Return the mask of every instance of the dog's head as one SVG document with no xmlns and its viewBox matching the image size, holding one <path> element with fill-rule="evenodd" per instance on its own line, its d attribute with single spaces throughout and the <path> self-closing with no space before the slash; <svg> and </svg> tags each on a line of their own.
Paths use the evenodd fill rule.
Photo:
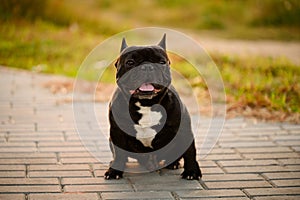
<svg viewBox="0 0 300 200">
<path fill-rule="evenodd" d="M 116 79 L 117 81 L 117 85 L 126 96 L 130 96 L 137 99 L 152 99 L 160 96 L 164 94 L 168 88 L 171 83 L 170 62 L 166 52 L 166 35 L 164 35 L 162 39 L 158 45 L 148 46 L 128 46 L 124 38 L 122 42 L 120 55 L 115 65 L 117 69 Z"/>
</svg>

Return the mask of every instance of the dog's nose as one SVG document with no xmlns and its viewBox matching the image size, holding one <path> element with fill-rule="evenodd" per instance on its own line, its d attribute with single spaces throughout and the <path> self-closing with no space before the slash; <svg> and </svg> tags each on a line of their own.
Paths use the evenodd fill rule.
<svg viewBox="0 0 300 200">
<path fill-rule="evenodd" d="M 146 71 L 153 71 L 154 69 L 155 68 L 151 65 L 147 65 L 145 66 L 144 64 L 142 67 L 141 65 L 141 70 Z"/>
</svg>

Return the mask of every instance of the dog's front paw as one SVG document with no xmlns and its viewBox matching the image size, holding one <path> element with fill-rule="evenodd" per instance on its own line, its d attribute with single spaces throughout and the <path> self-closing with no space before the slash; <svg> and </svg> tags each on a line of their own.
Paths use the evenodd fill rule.
<svg viewBox="0 0 300 200">
<path fill-rule="evenodd" d="M 196 169 L 185 169 L 181 175 L 183 179 L 192 180 L 199 180 L 202 176 L 202 174 L 199 168 L 194 168 Z"/>
<path fill-rule="evenodd" d="M 108 180 L 109 179 L 119 179 L 123 177 L 123 171 L 116 170 L 110 167 L 106 172 L 104 175 L 104 178 Z"/>
</svg>

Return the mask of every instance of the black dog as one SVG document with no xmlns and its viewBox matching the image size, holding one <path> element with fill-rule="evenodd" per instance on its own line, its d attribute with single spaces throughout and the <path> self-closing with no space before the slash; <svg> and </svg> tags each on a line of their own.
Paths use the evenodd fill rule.
<svg viewBox="0 0 300 200">
<path fill-rule="evenodd" d="M 196 160 L 196 152 L 189 113 L 181 101 L 175 89 L 171 84 L 170 63 L 167 55 L 165 41 L 166 39 L 165 34 L 158 45 L 150 46 L 128 46 L 123 38 L 120 56 L 115 64 L 117 71 L 116 77 L 118 87 L 115 92 L 109 107 L 110 135 L 110 145 L 114 158 L 109 168 L 105 174 L 105 179 L 118 179 L 122 177 L 128 157 L 136 158 L 140 164 L 144 166 L 150 171 L 163 167 L 171 169 L 179 169 L 179 159 L 184 158 L 184 170 L 181 177 L 189 180 L 199 179 L 202 175 L 198 164 Z M 165 164 L 160 164 L 162 160 Z"/>
</svg>

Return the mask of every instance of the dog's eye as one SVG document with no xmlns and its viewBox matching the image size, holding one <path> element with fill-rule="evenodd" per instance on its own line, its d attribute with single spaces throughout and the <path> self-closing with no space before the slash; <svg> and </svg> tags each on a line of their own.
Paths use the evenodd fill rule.
<svg viewBox="0 0 300 200">
<path fill-rule="evenodd" d="M 128 60 L 126 63 L 126 65 L 131 66 L 132 66 L 136 63 L 132 60 Z"/>
<path fill-rule="evenodd" d="M 162 60 L 163 61 L 158 62 L 163 65 L 166 64 L 166 61 Z"/>
</svg>

